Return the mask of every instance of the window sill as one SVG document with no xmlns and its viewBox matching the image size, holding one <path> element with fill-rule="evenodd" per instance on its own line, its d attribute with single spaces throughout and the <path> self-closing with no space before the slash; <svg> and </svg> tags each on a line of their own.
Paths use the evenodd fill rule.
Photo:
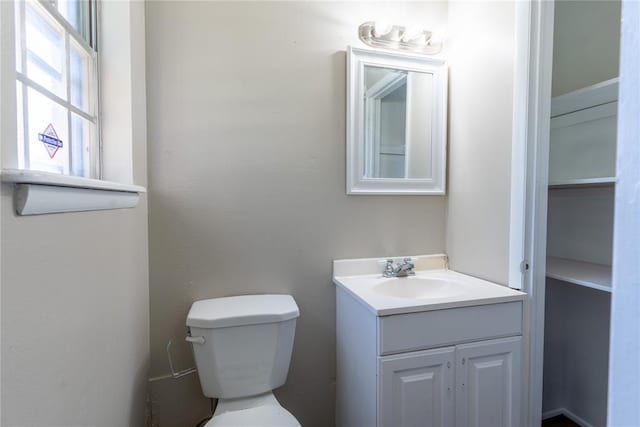
<svg viewBox="0 0 640 427">
<path fill-rule="evenodd" d="M 140 193 L 145 193 L 146 189 L 141 186 L 124 184 L 80 177 L 68 176 L 45 172 L 13 169 L 3 169 L 1 173 L 1 179 L 3 183 L 15 184 L 14 197 L 15 208 L 18 215 L 34 215 L 54 213 L 131 208 L 137 205 Z"/>
</svg>

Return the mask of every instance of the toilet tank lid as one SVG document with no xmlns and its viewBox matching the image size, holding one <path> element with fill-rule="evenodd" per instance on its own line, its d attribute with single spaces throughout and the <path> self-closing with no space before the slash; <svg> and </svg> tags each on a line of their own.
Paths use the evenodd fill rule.
<svg viewBox="0 0 640 427">
<path fill-rule="evenodd" d="M 256 324 L 281 322 L 299 317 L 299 309 L 291 295 L 271 295 L 245 295 L 202 300 L 194 302 L 188 314 L 186 326 L 204 328 L 220 328 Z"/>
</svg>

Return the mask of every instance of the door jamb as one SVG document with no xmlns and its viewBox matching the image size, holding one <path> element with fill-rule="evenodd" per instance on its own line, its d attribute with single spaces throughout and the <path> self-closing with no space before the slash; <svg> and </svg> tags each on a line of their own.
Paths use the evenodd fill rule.
<svg viewBox="0 0 640 427">
<path fill-rule="evenodd" d="M 510 232 L 509 263 L 509 286 L 523 290 L 527 295 L 523 308 L 523 413 L 522 425 L 533 427 L 540 426 L 542 415 L 543 357 L 544 337 L 547 205 L 550 119 L 553 48 L 554 2 L 545 0 L 529 0 L 515 4 L 515 39 L 512 149 Z"/>
</svg>

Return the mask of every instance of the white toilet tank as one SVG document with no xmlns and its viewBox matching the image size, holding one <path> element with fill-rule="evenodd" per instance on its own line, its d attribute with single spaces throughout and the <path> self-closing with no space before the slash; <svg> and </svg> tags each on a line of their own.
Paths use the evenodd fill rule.
<svg viewBox="0 0 640 427">
<path fill-rule="evenodd" d="M 195 361 L 204 395 L 208 397 L 227 399 L 251 396 L 271 391 L 285 383 L 290 363 L 294 338 L 296 319 L 299 315 L 298 307 L 290 295 L 245 295 L 204 300 L 194 302 L 187 317 L 187 325 L 191 331 L 186 340 L 192 342 Z"/>
</svg>

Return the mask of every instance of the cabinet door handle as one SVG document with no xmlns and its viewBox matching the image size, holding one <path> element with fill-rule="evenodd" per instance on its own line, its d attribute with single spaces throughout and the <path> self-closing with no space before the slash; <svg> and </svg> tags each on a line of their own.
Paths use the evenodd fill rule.
<svg viewBox="0 0 640 427">
<path fill-rule="evenodd" d="M 450 369 L 451 367 L 451 362 L 447 362 L 447 368 Z"/>
<path fill-rule="evenodd" d="M 465 358 L 462 358 L 461 363 L 463 366 L 465 363 Z"/>
</svg>

